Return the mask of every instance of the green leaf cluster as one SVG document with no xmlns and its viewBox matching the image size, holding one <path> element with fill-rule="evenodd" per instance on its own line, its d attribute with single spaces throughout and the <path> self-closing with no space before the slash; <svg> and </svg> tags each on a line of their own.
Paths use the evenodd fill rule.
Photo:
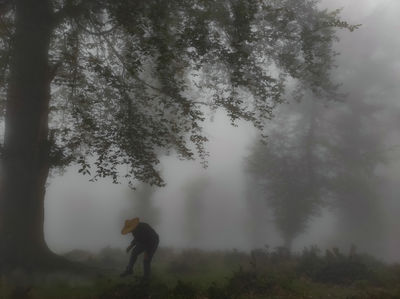
<svg viewBox="0 0 400 299">
<path fill-rule="evenodd" d="M 336 87 L 329 78 L 335 54 L 331 45 L 336 40 L 335 29 L 343 27 L 353 31 L 356 27 L 341 21 L 336 12 L 321 11 L 313 0 L 249 0 L 173 0 L 169 1 L 155 0 L 124 1 L 120 0 L 53 0 L 52 42 L 48 55 L 52 97 L 50 113 L 51 161 L 53 167 L 63 167 L 72 163 L 81 164 L 81 172 L 91 175 L 93 180 L 102 177 L 109 177 L 119 183 L 121 175 L 129 181 L 139 180 L 158 185 L 164 184 L 157 167 L 160 154 L 174 152 L 182 159 L 200 158 L 206 164 L 207 153 L 205 146 L 207 139 L 201 129 L 208 111 L 224 108 L 234 124 L 239 118 L 249 121 L 262 130 L 266 119 L 270 119 L 274 108 L 284 100 L 287 81 L 295 80 L 298 84 L 328 98 L 336 97 Z M 7 91 L 9 60 L 13 52 L 14 8 L 11 4 L 6 13 L 1 15 L 0 40 L 0 68 L 1 90 Z"/>
</svg>

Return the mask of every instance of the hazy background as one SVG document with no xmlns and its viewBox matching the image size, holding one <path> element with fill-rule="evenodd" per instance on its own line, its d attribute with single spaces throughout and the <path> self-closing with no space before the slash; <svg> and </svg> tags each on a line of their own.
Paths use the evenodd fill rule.
<svg viewBox="0 0 400 299">
<path fill-rule="evenodd" d="M 68 168 L 63 175 L 55 174 L 49 179 L 45 205 L 45 234 L 50 248 L 60 253 L 77 248 L 97 251 L 105 246 L 124 247 L 130 243 L 130 236 L 121 236 L 120 231 L 125 219 L 138 216 L 152 223 L 161 236 L 161 246 L 182 247 L 195 247 L 207 249 L 236 249 L 246 250 L 267 244 L 272 247 L 281 245 L 281 239 L 274 229 L 271 216 L 265 213 L 265 227 L 261 228 L 258 245 L 250 241 L 252 214 L 248 208 L 246 185 L 247 176 L 244 170 L 244 159 L 258 133 L 248 124 L 240 122 L 238 127 L 232 127 L 224 114 L 218 111 L 204 127 L 210 141 L 207 147 L 210 153 L 208 169 L 203 169 L 198 161 L 192 162 L 179 161 L 174 156 L 162 158 L 162 170 L 167 186 L 156 190 L 151 199 L 154 208 L 159 214 L 155 222 L 140 215 L 132 203 L 135 195 L 126 185 L 115 185 L 106 180 L 90 183 L 87 177 L 79 175 L 74 167 Z M 385 192 L 379 203 L 384 213 L 382 250 L 373 253 L 388 261 L 400 261 L 400 199 L 400 146 L 399 130 L 400 120 L 400 108 L 398 104 L 400 93 L 399 81 L 400 75 L 400 21 L 398 17 L 400 6 L 399 0 L 323 0 L 320 5 L 330 9 L 343 8 L 342 17 L 350 23 L 361 23 L 363 27 L 352 33 L 340 32 L 340 41 L 335 48 L 342 54 L 336 58 L 338 67 L 334 73 L 337 82 L 343 82 L 341 89 L 350 98 L 356 95 L 371 103 L 383 104 L 383 110 L 380 114 L 379 125 L 385 133 L 385 145 L 389 150 L 390 163 L 381 166 L 380 170 L 384 179 Z M 337 219 L 332 209 L 327 208 L 310 223 L 308 231 L 294 241 L 294 250 L 300 250 L 305 246 L 317 244 L 323 248 L 335 246 L 337 238 Z M 203 191 L 201 202 L 194 206 L 197 227 L 188 227 L 187 187 L 197 181 L 201 181 Z"/>
</svg>

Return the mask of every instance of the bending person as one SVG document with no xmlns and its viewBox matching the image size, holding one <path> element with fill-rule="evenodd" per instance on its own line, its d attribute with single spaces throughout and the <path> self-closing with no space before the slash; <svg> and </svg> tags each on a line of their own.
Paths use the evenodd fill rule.
<svg viewBox="0 0 400 299">
<path fill-rule="evenodd" d="M 143 267 L 144 273 L 143 279 L 149 279 L 150 275 L 150 266 L 152 258 L 155 252 L 158 247 L 159 241 L 159 236 L 155 231 L 149 224 L 145 223 L 139 221 L 139 218 L 134 218 L 126 221 L 121 233 L 125 235 L 131 232 L 134 238 L 130 245 L 127 247 L 126 251 L 129 252 L 132 248 L 132 250 L 128 265 L 126 269 L 120 276 L 124 277 L 133 273 L 133 267 L 139 254 L 144 253 Z"/>
</svg>

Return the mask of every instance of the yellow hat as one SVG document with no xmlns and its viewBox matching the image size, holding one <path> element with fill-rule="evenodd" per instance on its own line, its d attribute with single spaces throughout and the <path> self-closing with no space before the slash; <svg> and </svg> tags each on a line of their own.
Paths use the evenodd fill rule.
<svg viewBox="0 0 400 299">
<path fill-rule="evenodd" d="M 136 228 L 139 223 L 139 218 L 137 217 L 129 220 L 126 220 L 123 228 L 121 232 L 121 234 L 125 235 L 132 231 Z"/>
</svg>

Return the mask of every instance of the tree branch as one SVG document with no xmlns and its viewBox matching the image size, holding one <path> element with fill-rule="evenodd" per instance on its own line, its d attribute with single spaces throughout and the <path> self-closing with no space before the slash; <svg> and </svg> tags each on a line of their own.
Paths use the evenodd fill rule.
<svg viewBox="0 0 400 299">
<path fill-rule="evenodd" d="M 146 86 L 154 90 L 171 98 L 173 98 L 173 97 L 161 89 L 152 85 L 148 83 L 142 79 L 136 74 L 131 71 L 130 69 L 126 68 L 123 59 L 120 54 L 115 48 L 114 46 L 109 39 L 104 36 L 102 36 L 102 37 L 111 51 L 117 58 L 120 62 L 122 67 L 133 77 L 140 82 Z"/>
<path fill-rule="evenodd" d="M 58 61 L 57 63 L 51 66 L 50 66 L 48 78 L 49 81 L 52 82 L 56 75 L 58 70 L 61 66 L 63 63 L 62 61 Z"/>
<path fill-rule="evenodd" d="M 93 21 L 91 21 L 93 28 L 95 31 L 84 28 L 84 29 L 87 33 L 92 34 L 98 36 L 103 39 L 111 51 L 116 57 L 120 62 L 122 67 L 123 68 L 134 78 L 138 81 L 140 82 L 147 87 L 159 93 L 172 99 L 174 99 L 174 97 L 163 90 L 146 82 L 145 80 L 141 79 L 138 75 L 128 68 L 125 67 L 125 64 L 123 59 L 121 55 L 118 51 L 113 44 L 106 36 L 113 28 L 109 30 L 102 31 L 96 27 L 93 23 Z M 204 102 L 194 101 L 189 101 L 190 104 L 195 105 L 199 105 L 210 106 L 210 104 Z"/>
<path fill-rule="evenodd" d="M 77 18 L 83 14 L 84 8 L 87 3 L 86 4 L 84 0 L 78 4 L 72 4 L 71 1 L 67 1 L 67 3 L 60 9 L 56 12 L 55 12 L 53 16 L 53 20 L 54 26 L 56 26 L 60 24 L 69 18 Z"/>
<path fill-rule="evenodd" d="M 7 13 L 9 9 L 12 5 L 14 1 L 12 0 L 0 0 L 0 16 L 1 16 Z"/>
<path fill-rule="evenodd" d="M 116 26 L 115 26 L 109 29 L 101 31 L 99 30 L 96 32 L 93 31 L 78 23 L 78 27 L 87 33 L 91 35 L 98 36 L 103 36 L 109 34 L 110 34 L 118 27 Z"/>
</svg>

